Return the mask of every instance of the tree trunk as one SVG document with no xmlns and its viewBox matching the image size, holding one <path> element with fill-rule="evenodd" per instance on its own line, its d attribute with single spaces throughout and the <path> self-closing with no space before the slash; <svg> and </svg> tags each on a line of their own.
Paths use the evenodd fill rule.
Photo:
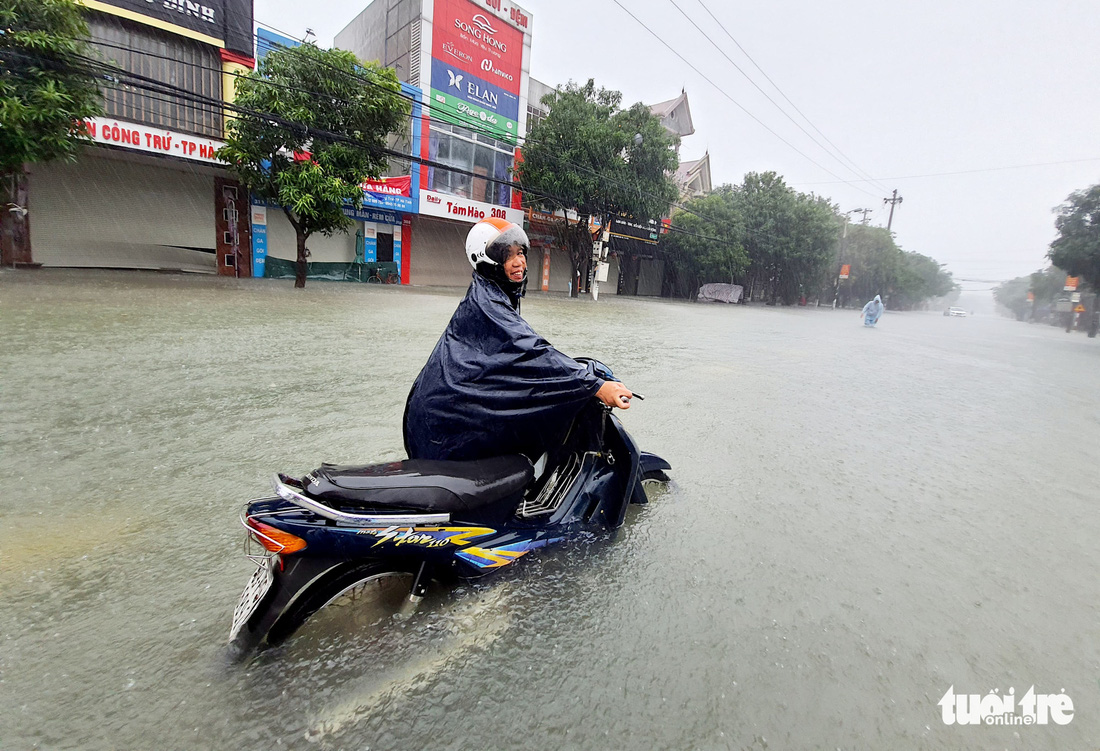
<svg viewBox="0 0 1100 751">
<path fill-rule="evenodd" d="M 26 172 L 22 167 L 13 171 L 0 173 L 0 237 L 0 264 L 7 266 L 33 263 L 30 241 L 29 215 L 25 212 L 28 208 L 28 184 Z"/>
<path fill-rule="evenodd" d="M 296 265 L 295 288 L 304 288 L 305 286 L 308 268 L 307 263 L 307 257 L 306 240 L 308 236 L 299 229 L 296 229 L 297 252 Z"/>
<path fill-rule="evenodd" d="M 585 264 L 586 258 L 591 256 L 591 244 L 583 241 L 588 236 L 588 216 L 580 216 L 576 225 L 569 231 L 569 252 L 571 264 L 572 280 L 570 297 L 578 297 L 581 291 L 581 287 L 585 276 Z"/>
<path fill-rule="evenodd" d="M 297 254 L 296 261 L 295 288 L 304 288 L 308 271 L 307 261 L 308 255 L 308 251 L 306 247 L 306 241 L 311 233 L 305 231 L 301 223 L 296 220 L 290 211 L 284 207 L 284 213 L 294 228 L 296 233 Z"/>
</svg>

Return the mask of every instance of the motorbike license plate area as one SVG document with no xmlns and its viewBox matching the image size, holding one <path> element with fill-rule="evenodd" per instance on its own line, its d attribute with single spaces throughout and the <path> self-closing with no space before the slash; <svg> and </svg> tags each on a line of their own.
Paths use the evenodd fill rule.
<svg viewBox="0 0 1100 751">
<path fill-rule="evenodd" d="M 235 609 L 229 640 L 232 641 L 254 612 L 274 582 L 275 555 L 264 558 L 248 582 Z"/>
</svg>

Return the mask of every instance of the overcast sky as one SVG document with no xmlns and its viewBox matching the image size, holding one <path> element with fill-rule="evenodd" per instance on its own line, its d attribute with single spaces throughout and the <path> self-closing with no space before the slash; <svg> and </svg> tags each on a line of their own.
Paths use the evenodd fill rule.
<svg viewBox="0 0 1100 751">
<path fill-rule="evenodd" d="M 896 188 L 904 201 L 896 207 L 892 227 L 901 246 L 937 258 L 959 279 L 1002 280 L 1039 270 L 1054 232 L 1052 210 L 1073 191 L 1100 182 L 1100 105 L 1096 74 L 1100 67 L 1100 5 L 1094 0 L 954 0 L 821 2 L 697 0 L 618 0 L 668 44 L 668 48 L 612 0 L 527 0 L 520 5 L 533 13 L 531 76 L 551 85 L 594 77 L 598 85 L 624 92 L 624 103 L 663 101 L 687 89 L 696 133 L 681 143 L 683 160 L 710 152 L 714 185 L 740 182 L 745 172 L 775 170 L 794 188 L 827 196 L 843 210 L 873 208 L 869 223 L 886 227 L 888 210 L 882 201 Z M 361 0 L 303 3 L 299 0 L 255 0 L 256 20 L 299 38 L 311 27 L 323 46 L 367 4 Z M 816 144 L 741 74 L 733 62 L 821 144 Z M 677 4 L 717 45 L 712 45 L 678 9 Z M 972 281 L 963 288 L 986 289 L 991 285 Z"/>
</svg>

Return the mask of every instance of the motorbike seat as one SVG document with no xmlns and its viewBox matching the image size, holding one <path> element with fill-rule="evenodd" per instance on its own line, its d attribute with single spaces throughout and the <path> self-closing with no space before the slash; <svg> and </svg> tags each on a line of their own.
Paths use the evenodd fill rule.
<svg viewBox="0 0 1100 751">
<path fill-rule="evenodd" d="M 476 521 L 484 523 L 504 521 L 512 514 L 533 478 L 533 467 L 526 457 L 517 454 L 472 461 L 446 461 L 408 460 L 383 464 L 352 466 L 325 464 L 302 478 L 301 483 L 306 495 L 332 507 L 357 513 L 450 513 L 454 519 Z"/>
</svg>

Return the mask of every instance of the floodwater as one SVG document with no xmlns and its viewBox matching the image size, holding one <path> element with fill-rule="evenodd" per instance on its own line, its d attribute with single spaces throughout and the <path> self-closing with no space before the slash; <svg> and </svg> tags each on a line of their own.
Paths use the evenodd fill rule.
<svg viewBox="0 0 1100 751">
<path fill-rule="evenodd" d="M 674 482 L 631 513 L 616 539 L 573 544 L 532 554 L 483 585 L 433 592 L 414 617 L 359 634 L 310 634 L 239 666 L 224 660 L 232 609 L 250 573 L 237 517 L 246 499 L 267 494 L 271 472 L 305 473 L 323 461 L 364 463 L 402 458 L 400 422 L 406 392 L 460 297 L 460 292 L 316 283 L 296 292 L 288 283 L 135 273 L 42 271 L 0 273 L 0 749 L 935 749 L 943 748 L 1076 749 L 1100 747 L 1100 530 L 1096 468 L 1100 467 L 1100 341 L 991 317 L 947 318 L 935 313 L 887 314 L 877 329 L 865 331 L 855 311 L 729 307 L 603 297 L 598 302 L 534 295 L 523 308 L 534 327 L 567 353 L 599 356 L 646 398 L 622 417 L 639 444 L 672 462 Z M 1067 695 L 1075 708 L 1069 724 L 947 726 L 938 703 L 944 694 L 1024 693 Z"/>
</svg>

